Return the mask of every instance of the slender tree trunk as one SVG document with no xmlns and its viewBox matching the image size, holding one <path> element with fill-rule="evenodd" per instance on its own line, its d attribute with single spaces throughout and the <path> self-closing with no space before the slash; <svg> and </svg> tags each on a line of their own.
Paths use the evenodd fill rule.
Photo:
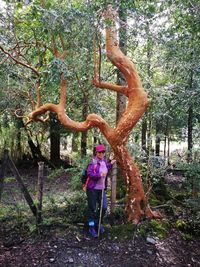
<svg viewBox="0 0 200 267">
<path fill-rule="evenodd" d="M 111 198 L 110 196 L 111 204 L 110 209 L 111 213 L 113 213 L 115 209 L 116 199 L 117 182 L 117 166 L 116 162 L 113 166 L 112 170 L 111 185 Z"/>
<path fill-rule="evenodd" d="M 28 142 L 31 152 L 31 153 L 33 157 L 33 159 L 35 159 L 37 161 L 42 159 L 43 157 L 41 152 L 39 143 L 36 144 L 38 145 L 35 145 L 32 139 L 28 133 Z"/>
<path fill-rule="evenodd" d="M 44 156 L 43 158 L 40 148 L 39 142 L 37 140 L 37 144 L 36 146 L 32 139 L 30 133 L 25 126 L 23 122 L 23 120 L 21 120 L 22 127 L 24 127 L 26 133 L 28 138 L 28 144 L 30 148 L 33 159 L 37 161 L 44 160 Z"/>
<path fill-rule="evenodd" d="M 17 133 L 17 154 L 18 158 L 21 158 L 22 153 L 21 144 L 21 133 L 20 129 Z"/>
<path fill-rule="evenodd" d="M 155 150 L 155 154 L 156 156 L 160 156 L 160 126 L 158 121 L 156 124 L 156 137 Z"/>
<path fill-rule="evenodd" d="M 150 115 L 149 113 L 147 132 L 147 157 L 149 157 L 150 153 L 152 150 L 152 133 L 151 135 L 152 125 Z"/>
<path fill-rule="evenodd" d="M 187 159 L 189 163 L 192 159 L 192 155 L 193 143 L 193 137 L 192 139 L 193 133 L 192 135 L 193 131 L 193 109 L 191 105 L 188 110 L 188 155 Z"/>
<path fill-rule="evenodd" d="M 168 118 L 166 122 L 165 132 L 164 145 L 164 157 L 166 157 L 167 145 L 167 138 L 169 130 L 168 127 L 169 123 Z"/>
<path fill-rule="evenodd" d="M 0 168 L 0 201 L 1 203 L 1 199 L 4 186 L 4 179 L 6 171 L 6 167 L 8 159 L 8 152 L 6 149 L 4 152 L 3 158 L 0 160 L 2 160 Z"/>
<path fill-rule="evenodd" d="M 16 141 L 17 145 L 16 144 L 17 150 L 15 154 L 16 155 L 15 158 L 17 161 L 19 158 L 19 161 L 22 157 L 22 150 L 21 135 L 21 128 L 25 126 L 24 125 L 22 119 L 16 118 L 15 117 L 15 122 L 17 133 L 16 137 Z M 20 105 L 16 107 L 16 109 L 20 109 Z M 21 113 L 20 115 L 22 115 Z"/>
<path fill-rule="evenodd" d="M 95 128 L 93 130 L 93 139 L 94 147 L 97 145 L 98 141 L 98 136 L 97 138 L 98 134 L 98 130 L 99 129 Z"/>
<path fill-rule="evenodd" d="M 72 138 L 72 151 L 74 152 L 78 152 L 78 143 L 79 133 L 78 132 L 74 132 Z"/>
<path fill-rule="evenodd" d="M 165 134 L 164 141 L 164 159 L 166 157 L 166 153 L 167 141 L 166 135 Z"/>
<path fill-rule="evenodd" d="M 83 157 L 87 155 L 87 131 L 81 133 L 81 156 Z M 84 93 L 83 101 L 82 112 L 82 116 L 83 120 L 86 120 L 88 113 L 88 98 L 87 94 Z"/>
<path fill-rule="evenodd" d="M 119 12 L 120 25 L 119 32 L 119 46 L 122 52 L 126 55 L 127 51 L 126 52 L 127 40 L 127 29 L 126 25 L 127 21 L 127 11 L 123 5 L 121 5 L 120 4 Z M 116 122 L 118 122 L 126 108 L 126 101 L 127 99 L 125 95 L 121 93 L 118 92 L 117 95 L 117 99 L 116 118 Z M 124 76 L 121 71 L 118 70 L 117 73 L 117 84 L 120 85 L 125 86 L 126 84 L 126 80 Z M 123 1 L 121 1 L 120 0 L 121 4 L 123 4 Z"/>
<path fill-rule="evenodd" d="M 147 121 L 146 116 L 144 116 L 142 122 L 142 138 L 141 136 L 142 150 L 146 152 L 147 152 Z"/>
<path fill-rule="evenodd" d="M 54 164 L 59 164 L 60 160 L 60 134 L 59 125 L 56 117 L 54 113 L 51 112 L 50 115 L 50 161 Z"/>
<path fill-rule="evenodd" d="M 37 209 L 37 217 L 36 222 L 37 220 L 37 224 L 39 227 L 42 221 L 42 206 L 43 192 L 43 188 L 44 172 L 44 162 L 39 162 L 38 165 L 39 165 L 38 170 L 38 187 L 37 202 L 38 200 Z"/>
<path fill-rule="evenodd" d="M 23 193 L 26 200 L 32 212 L 37 219 L 37 206 L 36 208 L 35 204 L 30 195 L 17 169 L 11 158 L 8 155 L 8 161 L 7 159 L 8 165 L 8 166 L 12 172 L 16 179 L 22 192 Z"/>
<path fill-rule="evenodd" d="M 168 165 L 170 165 L 170 136 L 168 132 L 168 148 L 167 153 L 168 161 Z"/>
</svg>

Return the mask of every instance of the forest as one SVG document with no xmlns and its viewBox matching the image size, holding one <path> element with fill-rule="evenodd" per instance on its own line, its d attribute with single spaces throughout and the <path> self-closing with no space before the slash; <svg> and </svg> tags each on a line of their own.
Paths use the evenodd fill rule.
<svg viewBox="0 0 200 267">
<path fill-rule="evenodd" d="M 199 240 L 200 228 L 200 47 L 200 2 L 195 0 L 59 0 L 0 0 L 0 184 L 0 266 L 124 266 L 162 266 L 169 267 L 200 266 Z M 98 146 L 102 148 L 99 153 L 105 153 L 105 160 L 112 163 L 112 169 L 108 172 L 106 196 L 108 205 L 104 220 L 98 219 L 98 238 L 91 237 L 88 232 L 88 189 L 84 193 L 81 177 L 93 157 L 98 159 Z M 103 195 L 103 187 L 98 216 L 102 217 Z M 99 233 L 103 224 L 106 232 Z M 94 166 L 94 174 L 99 169 Z"/>
</svg>

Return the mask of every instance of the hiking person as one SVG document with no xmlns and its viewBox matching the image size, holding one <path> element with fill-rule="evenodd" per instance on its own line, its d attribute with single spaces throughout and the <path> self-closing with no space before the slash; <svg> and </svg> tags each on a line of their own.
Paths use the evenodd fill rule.
<svg viewBox="0 0 200 267">
<path fill-rule="evenodd" d="M 108 172 L 112 167 L 112 166 L 116 160 L 111 160 L 111 162 L 107 162 L 105 158 L 105 152 L 106 150 L 104 144 L 98 144 L 95 149 L 95 155 L 88 166 L 87 171 L 88 178 L 86 182 L 86 192 L 87 196 L 88 208 L 87 221 L 89 229 L 89 234 L 94 237 L 98 237 L 97 230 L 99 225 L 100 228 L 98 232 L 102 233 L 105 231 L 103 226 L 101 225 L 102 221 L 107 209 L 107 200 L 105 191 L 107 183 L 107 176 Z M 101 220 L 98 219 L 101 212 Z M 103 200 L 102 198 L 103 195 Z"/>
</svg>

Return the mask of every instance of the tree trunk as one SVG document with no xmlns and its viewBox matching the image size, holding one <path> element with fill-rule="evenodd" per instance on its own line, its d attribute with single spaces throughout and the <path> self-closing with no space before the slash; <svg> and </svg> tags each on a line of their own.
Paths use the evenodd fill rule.
<svg viewBox="0 0 200 267">
<path fill-rule="evenodd" d="M 50 161 L 54 164 L 56 165 L 60 163 L 60 131 L 58 121 L 54 113 L 51 112 L 50 115 Z"/>
<path fill-rule="evenodd" d="M 117 165 L 116 162 L 113 166 L 112 170 L 111 183 L 111 197 L 110 195 L 111 204 L 110 209 L 111 213 L 113 213 L 115 209 L 116 200 L 116 196 L 117 182 Z"/>
<path fill-rule="evenodd" d="M 120 26 L 119 31 L 119 46 L 123 53 L 126 55 L 127 35 L 127 30 L 126 26 L 127 20 L 127 11 L 122 2 L 124 1 L 120 1 L 120 3 L 123 5 L 120 5 L 119 10 L 119 22 Z M 126 108 L 126 96 L 123 94 L 118 92 L 117 94 L 117 98 L 116 117 L 116 122 L 118 122 Z M 117 74 L 117 84 L 120 85 L 125 86 L 126 84 L 126 80 L 123 74 L 118 69 Z"/>
<path fill-rule="evenodd" d="M 72 151 L 74 152 L 78 152 L 78 143 L 79 133 L 75 132 L 74 131 L 72 138 Z"/>
<path fill-rule="evenodd" d="M 31 153 L 33 157 L 33 159 L 35 159 L 37 161 L 42 159 L 43 157 L 41 152 L 39 143 L 37 141 L 37 145 L 35 145 L 32 139 L 28 133 L 28 142 L 31 152 Z"/>
<path fill-rule="evenodd" d="M 147 152 L 147 137 L 146 139 L 147 133 L 147 121 L 146 116 L 144 116 L 142 122 L 142 133 L 141 140 L 142 150 L 146 152 Z"/>
<path fill-rule="evenodd" d="M 35 204 L 30 195 L 17 169 L 11 158 L 8 155 L 8 161 L 7 159 L 8 165 L 8 166 L 12 172 L 16 179 L 23 194 L 33 214 L 37 219 L 37 206 L 36 208 Z M 7 151 L 6 153 L 8 153 Z"/>
<path fill-rule="evenodd" d="M 160 156 L 160 127 L 159 122 L 156 122 L 156 135 L 155 150 L 155 154 L 156 156 Z"/>
<path fill-rule="evenodd" d="M 46 159 L 42 156 L 42 154 L 40 148 L 39 142 L 37 140 L 37 144 L 36 146 L 32 139 L 29 131 L 28 131 L 26 126 L 24 124 L 22 119 L 21 121 L 22 127 L 24 127 L 26 133 L 28 138 L 28 142 L 31 152 L 33 159 L 37 161 L 44 160 Z"/>
<path fill-rule="evenodd" d="M 168 133 L 168 148 L 167 153 L 168 161 L 168 165 L 170 165 L 170 136 Z"/>
<path fill-rule="evenodd" d="M 42 221 L 42 208 L 43 192 L 43 188 L 44 172 L 44 162 L 39 162 L 38 165 L 39 165 L 38 168 L 38 184 L 37 201 L 38 201 L 37 206 L 37 217 L 36 221 L 38 226 L 40 227 L 40 225 Z"/>
<path fill-rule="evenodd" d="M 82 131 L 81 138 L 81 157 L 83 157 L 87 155 L 87 131 L 83 132 Z M 82 112 L 82 116 L 83 120 L 86 120 L 88 113 L 88 98 L 87 94 L 84 93 L 83 101 Z"/>
<path fill-rule="evenodd" d="M 8 158 L 8 152 L 6 149 L 4 152 L 4 156 L 3 156 L 0 168 L 0 201 L 1 203 L 1 199 L 4 186 L 4 179 L 6 171 L 6 169 Z"/>
<path fill-rule="evenodd" d="M 119 31 L 119 46 L 123 53 L 126 55 L 127 35 L 127 29 L 126 25 L 127 21 L 127 10 L 125 6 L 123 5 L 123 1 L 119 1 L 119 22 L 120 26 Z M 113 212 L 115 207 L 114 202 L 115 201 L 120 189 L 120 185 L 123 183 L 122 172 L 120 167 L 118 163 L 117 164 L 113 170 L 112 176 L 111 191 L 111 212 Z M 126 104 L 127 100 L 126 96 L 122 93 L 118 92 L 117 94 L 116 103 L 116 125 L 117 125 L 123 115 L 123 114 L 126 109 Z M 126 80 L 123 74 L 118 69 L 117 74 L 117 84 L 121 86 L 126 86 Z M 117 190 L 117 183 L 118 185 L 118 193 Z"/>
<path fill-rule="evenodd" d="M 147 135 L 147 156 L 148 158 L 151 153 L 152 151 L 153 153 L 152 148 L 152 135 L 151 133 L 152 129 L 152 125 L 150 115 L 147 117 L 149 117 L 148 120 Z"/>
<path fill-rule="evenodd" d="M 193 141 L 192 135 L 193 131 L 193 109 L 191 105 L 188 110 L 188 154 L 187 161 L 190 162 L 192 161 L 192 157 Z"/>
<path fill-rule="evenodd" d="M 143 215 L 144 215 L 150 218 L 154 217 L 159 215 L 152 211 L 149 206 L 148 203 L 147 199 L 145 195 L 143 187 L 140 173 L 138 167 L 133 161 L 126 147 L 124 146 L 116 146 L 115 143 L 110 143 L 110 144 L 113 149 L 115 153 L 116 158 L 122 170 L 125 184 L 127 189 L 127 199 L 126 210 L 128 214 L 128 219 L 133 222 L 137 223 Z"/>
</svg>

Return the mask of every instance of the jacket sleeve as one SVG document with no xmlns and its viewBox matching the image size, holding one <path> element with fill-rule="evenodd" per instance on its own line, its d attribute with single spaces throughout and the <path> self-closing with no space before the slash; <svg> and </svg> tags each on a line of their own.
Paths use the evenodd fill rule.
<svg viewBox="0 0 200 267">
<path fill-rule="evenodd" d="M 99 166 L 97 163 L 95 168 L 95 164 L 92 162 L 91 162 L 88 167 L 87 171 L 87 175 L 93 180 L 97 181 L 97 180 L 101 179 L 101 177 L 99 171 Z"/>
</svg>

